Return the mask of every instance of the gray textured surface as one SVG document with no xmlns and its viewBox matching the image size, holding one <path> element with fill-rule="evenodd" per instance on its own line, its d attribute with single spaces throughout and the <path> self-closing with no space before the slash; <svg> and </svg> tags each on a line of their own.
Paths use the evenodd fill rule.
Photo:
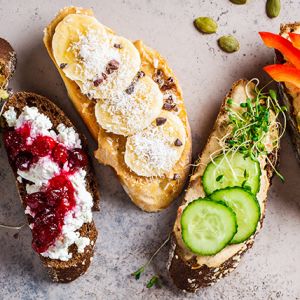
<svg viewBox="0 0 300 300">
<path fill-rule="evenodd" d="M 177 291 L 169 281 L 165 269 L 167 248 L 155 260 L 152 268 L 137 282 L 129 274 L 143 263 L 167 235 L 172 226 L 178 201 L 165 211 L 157 214 L 143 213 L 132 204 L 109 169 L 95 164 L 102 194 L 101 212 L 94 216 L 100 232 L 95 257 L 88 273 L 69 285 L 60 285 L 50 283 L 30 245 L 31 239 L 29 229 L 24 229 L 16 240 L 13 231 L 0 230 L 0 299 L 149 299 L 181 299 L 185 297 L 197 299 L 291 299 L 300 299 L 300 224 L 299 169 L 287 135 L 282 144 L 281 169 L 286 178 L 285 185 L 275 179 L 269 197 L 269 202 L 264 227 L 257 239 L 252 250 L 248 252 L 235 272 L 214 286 L 198 292 L 196 296 L 186 295 Z M 300 21 L 300 0 L 283 0 L 283 9 L 280 18 L 270 20 L 264 15 L 264 0 L 249 0 L 248 6 L 236 6 L 225 0 L 154 0 L 50 1 L 26 0 L 12 1 L 0 0 L 0 35 L 10 41 L 17 51 L 18 59 L 18 68 L 11 85 L 16 90 L 34 91 L 53 99 L 86 134 L 86 129 L 69 102 L 62 81 L 50 60 L 42 43 L 42 30 L 54 16 L 58 9 L 71 4 L 92 7 L 98 19 L 130 39 L 142 39 L 149 45 L 160 51 L 168 60 L 180 81 L 184 92 L 193 134 L 193 149 L 194 157 L 203 147 L 217 113 L 220 102 L 235 79 L 257 76 L 265 81 L 267 80 L 261 70 L 262 66 L 272 62 L 272 51 L 262 46 L 257 31 L 261 30 L 277 32 L 280 22 Z M 23 215 L 14 184 L 14 179 L 6 161 L 4 151 L 0 148 L 0 219 L 8 223 L 22 223 Z M 220 27 L 217 35 L 203 36 L 193 28 L 193 18 L 201 15 L 209 15 L 217 18 Z M 238 53 L 227 55 L 221 52 L 216 45 L 217 36 L 234 32 L 241 42 L 241 49 Z M 166 284 L 162 289 L 146 289 L 145 283 L 154 271 L 162 275 Z M 91 153 L 97 146 L 90 140 Z"/>
</svg>

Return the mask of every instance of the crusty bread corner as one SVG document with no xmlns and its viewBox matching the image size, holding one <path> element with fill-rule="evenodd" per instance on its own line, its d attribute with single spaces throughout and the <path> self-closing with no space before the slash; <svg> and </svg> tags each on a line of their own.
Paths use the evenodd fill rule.
<svg viewBox="0 0 300 300">
<path fill-rule="evenodd" d="M 264 211 L 257 230 L 255 234 L 243 244 L 237 252 L 233 251 L 231 256 L 227 254 L 228 258 L 219 265 L 210 265 L 210 263 L 204 263 L 198 264 L 196 255 L 189 255 L 188 259 L 185 259 L 187 250 L 182 243 L 178 242 L 175 231 L 179 229 L 178 228 L 175 223 L 172 235 L 168 262 L 167 267 L 175 285 L 180 289 L 185 291 L 194 293 L 200 288 L 212 285 L 220 279 L 235 269 L 244 253 L 252 247 L 255 237 L 262 225 L 264 217 L 265 209 Z M 197 166 L 193 171 L 187 191 L 183 200 L 183 204 L 192 199 L 196 199 L 203 196 L 201 189 L 201 177 L 198 171 L 201 167 L 202 163 L 207 164 L 201 155 L 196 163 Z M 247 80 L 242 79 L 234 83 L 230 91 L 226 96 L 223 102 L 212 132 L 203 151 L 203 152 L 210 153 L 208 149 L 210 144 L 217 142 L 212 138 L 214 133 L 221 130 L 220 126 L 223 122 L 222 120 L 226 113 L 225 108 L 226 100 L 233 97 L 233 94 L 238 88 L 247 84 Z M 266 177 L 270 185 L 273 174 L 273 170 L 270 164 L 265 164 Z M 268 156 L 273 165 L 275 166 L 277 162 L 277 152 L 275 151 Z M 176 222 L 178 222 L 179 217 L 178 217 Z"/>
<path fill-rule="evenodd" d="M 293 97 L 289 93 L 285 84 L 283 83 L 278 83 L 280 95 L 282 101 L 287 108 L 287 118 L 289 126 L 290 135 L 291 135 L 292 142 L 296 151 L 297 157 L 300 163 L 300 133 L 295 114 L 294 115 L 293 101 Z M 280 34 L 286 37 L 289 32 L 295 32 L 300 33 L 300 22 L 295 22 L 297 23 L 282 24 L 280 28 Z M 283 63 L 284 61 L 283 57 L 276 51 L 276 58 L 277 63 Z"/>
<path fill-rule="evenodd" d="M 17 62 L 17 59 L 16 54 L 14 50 L 10 44 L 4 39 L 0 38 L 0 87 L 2 88 L 7 86 L 9 80 L 12 76 L 15 71 Z"/>
<path fill-rule="evenodd" d="M 40 256 L 41 261 L 46 268 L 53 281 L 63 283 L 72 281 L 84 273 L 88 269 L 94 253 L 94 249 L 98 233 L 94 223 L 95 222 L 83 224 L 83 225 L 79 231 L 81 236 L 89 238 L 91 242 L 85 249 L 84 253 L 77 253 L 77 246 L 73 245 L 70 246 L 69 250 L 74 255 L 69 261 L 63 261 L 51 259 Z M 19 92 L 10 97 L 4 108 L 4 111 L 11 106 L 13 106 L 17 112 L 21 112 L 24 106 L 33 106 L 38 108 L 39 112 L 44 114 L 49 117 L 55 128 L 61 123 L 62 123 L 69 127 L 75 127 L 66 116 L 55 104 L 44 97 L 33 93 Z M 89 166 L 85 169 L 87 173 L 86 181 L 87 183 L 87 190 L 92 194 L 94 203 L 93 210 L 99 210 L 99 194 L 94 172 L 93 167 L 90 160 Z M 16 181 L 17 186 L 21 201 L 27 195 L 25 185 L 26 184 Z M 88 151 L 85 137 L 80 133 L 80 138 L 82 142 L 83 149 L 87 154 Z M 7 125 L 3 119 L 1 126 L 5 129 Z M 17 177 L 16 171 L 14 176 Z"/>
<path fill-rule="evenodd" d="M 166 208 L 172 201 L 178 197 L 183 188 L 189 173 L 189 167 L 191 159 L 192 142 L 191 141 L 191 134 L 182 94 L 179 84 L 172 71 L 168 66 L 166 61 L 162 58 L 158 52 L 145 46 L 141 41 L 133 42 L 140 54 L 142 62 L 142 69 L 148 76 L 152 77 L 154 73 L 155 67 L 162 70 L 166 77 L 173 77 L 175 81 L 175 88 L 172 92 L 177 96 L 179 112 L 179 116 L 185 126 L 187 137 L 185 147 L 182 156 L 172 171 L 180 176 L 176 181 L 172 178 L 160 177 L 154 177 L 150 178 L 138 176 L 129 169 L 124 161 L 124 155 L 126 139 L 125 137 L 106 132 L 97 123 L 94 113 L 94 107 L 95 103 L 83 95 L 76 83 L 67 78 L 56 63 L 52 51 L 52 39 L 57 25 L 67 14 L 76 13 L 93 15 L 92 11 L 73 7 L 69 7 L 60 11 L 56 17 L 45 30 L 44 38 L 44 42 L 49 54 L 60 74 L 64 82 L 71 100 L 90 131 L 95 140 L 98 141 L 98 149 L 94 154 L 100 163 L 111 166 L 117 175 L 124 189 L 134 203 L 144 211 L 155 212 Z M 106 28 L 112 33 L 112 29 Z"/>
</svg>

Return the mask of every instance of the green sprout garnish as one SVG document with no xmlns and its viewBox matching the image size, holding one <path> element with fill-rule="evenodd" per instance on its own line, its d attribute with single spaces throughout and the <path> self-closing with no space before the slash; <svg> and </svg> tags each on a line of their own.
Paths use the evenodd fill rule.
<svg viewBox="0 0 300 300">
<path fill-rule="evenodd" d="M 146 270 L 152 261 L 165 245 L 170 241 L 171 235 L 170 233 L 167 238 L 159 247 L 145 264 L 143 265 L 134 272 L 131 275 L 135 277 L 136 280 L 139 280 L 141 276 Z M 151 288 L 154 285 L 159 286 L 160 284 L 158 275 L 154 275 L 147 284 L 147 288 Z"/>
<path fill-rule="evenodd" d="M 286 126 L 286 117 L 284 113 L 286 111 L 286 107 L 279 104 L 276 91 L 270 89 L 267 93 L 258 88 L 259 79 L 253 79 L 246 84 L 246 93 L 247 97 L 246 101 L 238 104 L 233 102 L 232 99 L 227 99 L 225 108 L 228 113 L 229 120 L 228 125 L 231 131 L 218 141 L 221 148 L 216 153 L 222 152 L 227 160 L 227 155 L 239 152 L 243 154 L 245 158 L 250 157 L 256 161 L 260 155 L 265 155 L 268 162 L 281 180 L 284 180 L 283 176 L 278 172 L 267 155 L 274 149 L 279 148 L 279 141 L 285 132 Z M 276 120 L 280 114 L 283 118 L 283 125 Z M 245 179 L 249 176 L 245 169 L 244 175 Z M 249 85 L 256 82 L 254 88 Z M 210 158 L 214 163 L 213 153 Z"/>
<path fill-rule="evenodd" d="M 154 286 L 154 285 L 158 287 L 161 287 L 161 282 L 160 284 L 159 276 L 155 275 L 148 281 L 148 282 L 146 286 L 148 288 L 150 288 Z"/>
</svg>

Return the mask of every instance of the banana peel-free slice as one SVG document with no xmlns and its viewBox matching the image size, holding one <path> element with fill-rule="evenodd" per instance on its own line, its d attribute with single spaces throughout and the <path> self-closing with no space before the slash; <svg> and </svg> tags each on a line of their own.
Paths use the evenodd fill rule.
<svg viewBox="0 0 300 300">
<path fill-rule="evenodd" d="M 112 92 L 125 90 L 130 84 L 140 68 L 141 62 L 138 51 L 130 41 L 122 37 L 116 36 L 107 31 L 104 26 L 91 16 L 76 14 L 70 14 L 63 19 L 56 27 L 52 42 L 53 55 L 57 63 L 69 79 L 76 81 L 80 88 L 82 93 L 90 98 L 100 99 L 106 97 Z"/>
<path fill-rule="evenodd" d="M 125 161 L 128 167 L 138 175 L 147 177 L 168 175 L 171 171 L 176 163 L 181 157 L 184 147 L 186 138 L 186 134 L 184 126 L 180 119 L 176 115 L 169 112 L 163 112 L 151 125 L 144 130 L 132 136 L 128 137 L 126 144 Z"/>
<path fill-rule="evenodd" d="M 158 86 L 149 76 L 145 76 L 145 77 L 138 79 L 136 83 L 129 87 L 129 91 L 120 91 L 113 93 L 107 98 L 98 100 L 95 109 L 95 115 L 100 126 L 109 132 L 113 132 L 113 133 L 126 136 L 134 134 L 148 127 L 151 123 L 161 112 L 163 104 L 163 96 Z"/>
</svg>

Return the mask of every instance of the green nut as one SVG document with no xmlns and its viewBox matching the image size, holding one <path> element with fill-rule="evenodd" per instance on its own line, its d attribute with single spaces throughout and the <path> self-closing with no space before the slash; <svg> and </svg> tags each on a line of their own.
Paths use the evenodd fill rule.
<svg viewBox="0 0 300 300">
<path fill-rule="evenodd" d="M 193 21 L 195 26 L 200 32 L 208 34 L 214 33 L 217 31 L 218 27 L 217 23 L 211 18 L 207 17 L 199 17 Z"/>
<path fill-rule="evenodd" d="M 278 16 L 280 12 L 281 8 L 281 4 L 280 0 L 267 0 L 266 5 L 266 12 L 269 18 L 274 18 Z"/>
<path fill-rule="evenodd" d="M 218 39 L 218 44 L 220 48 L 224 51 L 228 53 L 231 53 L 239 50 L 240 46 L 238 41 L 234 36 L 230 35 L 225 35 L 227 36 L 223 36 Z"/>
<path fill-rule="evenodd" d="M 231 2 L 235 4 L 246 4 L 247 0 L 228 0 Z"/>
</svg>

